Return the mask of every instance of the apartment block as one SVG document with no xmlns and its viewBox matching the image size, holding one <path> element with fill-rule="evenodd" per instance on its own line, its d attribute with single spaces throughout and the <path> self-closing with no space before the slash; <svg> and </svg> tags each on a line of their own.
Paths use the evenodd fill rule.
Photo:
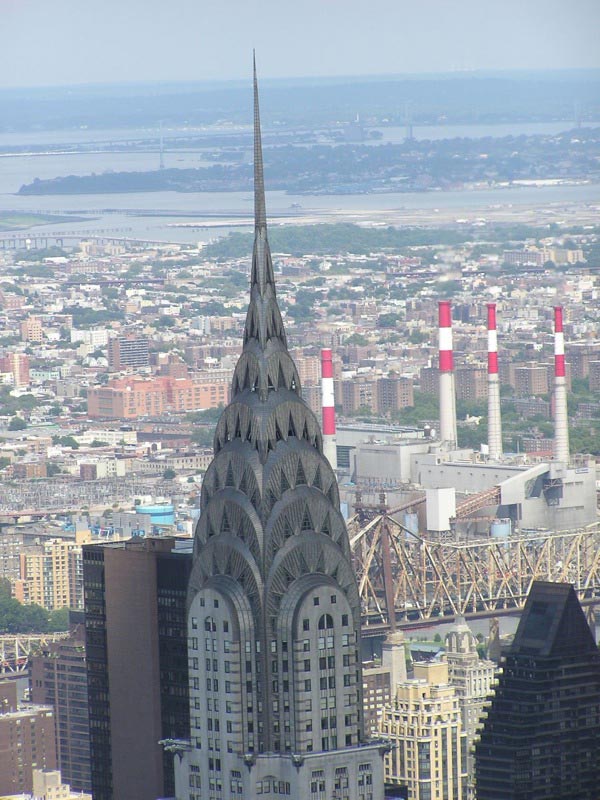
<svg viewBox="0 0 600 800">
<path fill-rule="evenodd" d="M 7 353 L 0 358 L 0 372 L 12 374 L 14 386 L 18 388 L 29 384 L 30 380 L 29 365 L 29 358 L 25 353 Z"/>
<path fill-rule="evenodd" d="M 30 316 L 21 322 L 20 329 L 21 337 L 22 341 L 37 343 L 41 343 L 44 338 L 44 333 L 41 318 L 34 316 Z"/>
<path fill-rule="evenodd" d="M 71 540 L 54 539 L 41 544 L 28 547 L 20 554 L 20 579 L 14 583 L 15 596 L 19 601 L 27 604 L 35 603 L 49 610 L 64 608 L 83 608 L 83 579 L 81 546 Z"/>
<path fill-rule="evenodd" d="M 169 411 L 178 413 L 216 407 L 227 402 L 229 395 L 229 381 L 223 377 L 210 380 L 198 380 L 163 376 L 154 378 L 131 377 L 114 379 L 103 386 L 95 386 L 87 390 L 88 415 L 93 418 L 132 419 L 159 416 Z"/>
<path fill-rule="evenodd" d="M 117 372 L 127 369 L 132 369 L 141 368 L 149 366 L 149 340 L 145 337 L 139 337 L 131 335 L 108 338 L 107 354 L 109 370 L 113 372 Z"/>
<path fill-rule="evenodd" d="M 467 365 L 456 368 L 455 375 L 456 399 L 465 401 L 472 402 L 486 399 L 488 394 L 488 382 L 487 369 L 482 366 L 473 366 Z"/>
<path fill-rule="evenodd" d="M 377 410 L 382 414 L 394 413 L 404 408 L 413 406 L 414 402 L 413 383 L 411 379 L 403 377 L 388 377 L 379 379 L 376 384 L 377 394 Z"/>
<path fill-rule="evenodd" d="M 33 770 L 38 769 L 56 769 L 57 763 L 55 737 L 55 722 L 53 709 L 47 706 L 19 703 L 18 698 L 17 682 L 8 680 L 0 682 L 0 795 L 14 795 L 33 792 Z"/>
</svg>

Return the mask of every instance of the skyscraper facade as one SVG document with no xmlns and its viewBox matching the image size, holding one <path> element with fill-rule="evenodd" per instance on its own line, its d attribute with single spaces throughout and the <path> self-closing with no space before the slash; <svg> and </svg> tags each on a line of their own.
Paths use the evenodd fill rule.
<svg viewBox="0 0 600 800">
<path fill-rule="evenodd" d="M 511 648 L 507 655 L 476 749 L 476 784 L 478 800 L 597 800 L 600 790 L 600 654 L 572 585 L 538 581 L 533 584 Z"/>
<path fill-rule="evenodd" d="M 235 369 L 231 401 L 218 422 L 214 443 L 214 458 L 203 480 L 200 518 L 195 534 L 193 567 L 188 590 L 188 614 L 191 738 L 175 759 L 177 800 L 227 800 L 276 794 L 310 800 L 378 800 L 383 797 L 382 747 L 364 742 L 360 650 L 360 603 L 335 476 L 322 450 L 322 437 L 317 419 L 301 397 L 299 375 L 289 352 L 277 299 L 267 232 L 256 71 L 254 76 L 255 174 L 255 235 L 251 275 L 251 293 L 243 340 L 243 351 Z"/>
<path fill-rule="evenodd" d="M 148 538 L 100 545 L 85 545 L 83 549 L 91 775 L 93 800 L 153 800 L 174 795 L 173 757 L 158 744 L 163 739 L 184 736 L 189 728 L 188 680 L 185 625 L 186 621 L 185 601 L 192 560 L 188 540 L 169 537 Z"/>
</svg>

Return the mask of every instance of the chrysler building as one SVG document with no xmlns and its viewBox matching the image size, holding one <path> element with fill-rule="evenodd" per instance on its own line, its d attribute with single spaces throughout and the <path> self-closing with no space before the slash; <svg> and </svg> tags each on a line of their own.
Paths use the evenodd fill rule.
<svg viewBox="0 0 600 800">
<path fill-rule="evenodd" d="M 254 71 L 254 158 L 255 228 L 249 300 L 241 354 L 234 372 L 231 403 L 226 407 L 216 427 L 213 458 L 202 484 L 201 513 L 195 533 L 193 566 L 188 591 L 188 650 L 190 673 L 190 741 L 175 757 L 176 800 L 248 800 L 282 795 L 304 800 L 383 800 L 383 746 L 364 739 L 360 650 L 360 602 L 335 475 L 323 453 L 319 423 L 302 398 L 298 373 L 287 347 L 286 334 L 277 301 L 272 260 L 268 243 L 256 67 Z"/>
</svg>

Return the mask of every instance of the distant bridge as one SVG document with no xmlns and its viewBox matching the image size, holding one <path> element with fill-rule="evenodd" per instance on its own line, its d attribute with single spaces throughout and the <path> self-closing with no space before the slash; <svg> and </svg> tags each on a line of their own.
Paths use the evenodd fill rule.
<svg viewBox="0 0 600 800">
<path fill-rule="evenodd" d="M 42 648 L 59 641 L 65 639 L 69 636 L 69 632 L 57 632 L 59 633 L 39 634 L 35 633 L 29 634 L 10 634 L 0 635 L 0 674 L 18 674 L 26 671 L 29 657 Z"/>
<path fill-rule="evenodd" d="M 59 231 L 49 232 L 33 232 L 13 234 L 6 236 L 0 236 L 0 250 L 15 250 L 46 249 L 52 246 L 63 247 L 66 242 L 78 242 L 82 240 L 92 240 L 100 244 L 116 244 L 146 246 L 172 244 L 166 241 L 146 239 L 115 235 L 130 232 L 133 228 L 116 228 L 114 229 L 97 229 L 66 232 Z"/>
</svg>

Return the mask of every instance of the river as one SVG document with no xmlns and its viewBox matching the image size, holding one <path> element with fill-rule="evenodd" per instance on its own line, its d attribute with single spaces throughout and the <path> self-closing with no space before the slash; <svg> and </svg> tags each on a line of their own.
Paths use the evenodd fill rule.
<svg viewBox="0 0 600 800">
<path fill-rule="evenodd" d="M 253 197 L 247 192 L 177 193 L 173 192 L 40 196 L 20 196 L 15 194 L 24 182 L 63 175 L 85 175 L 93 172 L 146 170 L 158 167 L 159 153 L 132 150 L 124 153 L 91 152 L 9 156 L 0 156 L 0 211 L 45 212 L 64 212 L 93 217 L 83 222 L 38 226 L 33 230 L 43 233 L 97 229 L 128 230 L 127 237 L 178 242 L 206 241 L 226 234 L 231 228 L 229 216 L 243 217 L 235 221 L 235 226 L 250 222 Z M 542 219 L 559 220 L 568 205 L 600 206 L 600 185 L 581 184 L 532 187 L 528 186 L 462 191 L 332 195 L 291 195 L 281 191 L 267 193 L 267 203 L 270 217 L 282 215 L 306 222 L 341 220 L 346 221 L 378 221 L 382 224 L 430 224 L 438 220 L 447 222 L 468 213 L 484 218 L 503 212 L 505 217 L 518 219 L 520 209 L 538 209 Z M 144 130 L 96 131 L 79 131 L 0 135 L 0 148 L 15 144 L 46 145 L 50 149 L 61 143 L 85 143 L 131 140 L 156 136 L 158 131 Z M 418 138 L 444 138 L 455 136 L 517 135 L 521 133 L 552 133 L 570 127 L 569 123 L 530 123 L 526 124 L 482 126 L 438 126 L 414 129 Z M 168 139 L 174 135 L 219 133 L 214 129 L 179 129 L 165 131 L 165 164 L 174 167 L 192 167 L 206 164 L 202 149 L 182 152 L 168 150 Z M 404 128 L 383 128 L 384 141 L 401 140 Z M 173 226 L 191 219 L 211 227 L 194 229 Z M 221 226 L 216 218 L 223 217 Z"/>
</svg>

